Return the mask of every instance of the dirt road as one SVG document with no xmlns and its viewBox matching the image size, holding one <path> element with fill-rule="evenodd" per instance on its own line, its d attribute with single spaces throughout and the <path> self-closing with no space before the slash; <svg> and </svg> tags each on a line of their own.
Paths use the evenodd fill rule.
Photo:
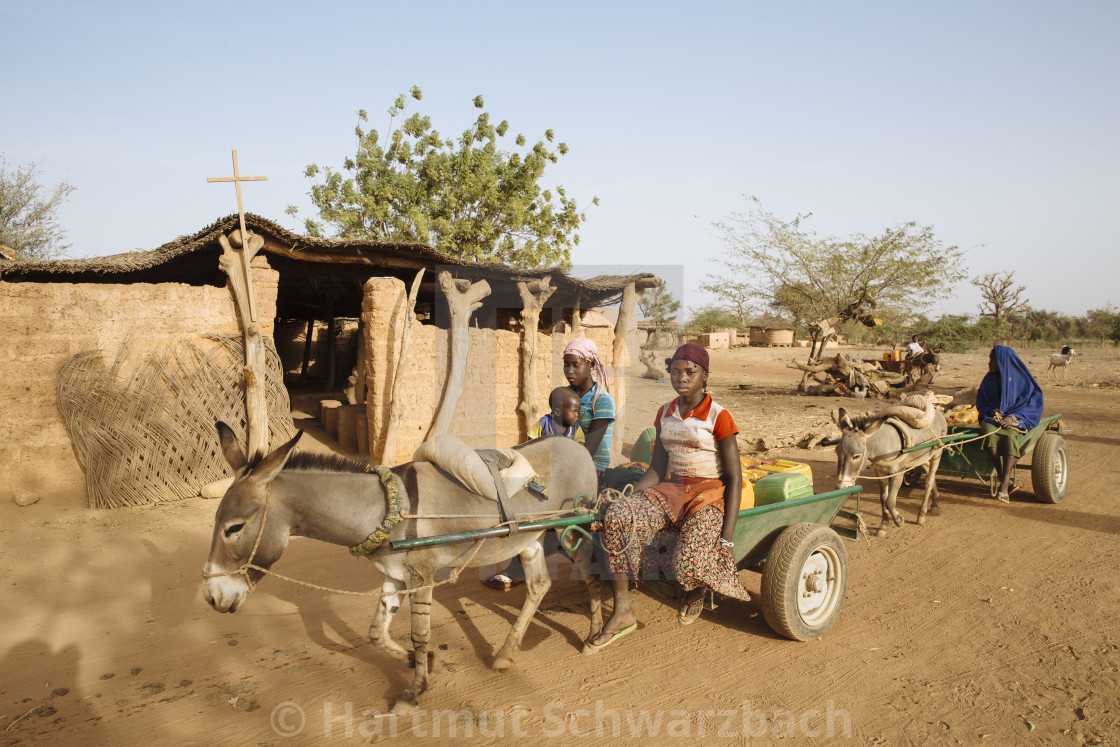
<svg viewBox="0 0 1120 747">
<path fill-rule="evenodd" d="M 234 616 L 209 610 L 198 590 L 216 504 L 199 499 L 141 509 L 109 511 L 0 506 L 0 615 L 0 744 L 320 744 L 361 742 L 382 737 L 502 741 L 525 737 L 548 744 L 610 744 L 629 741 L 775 741 L 783 734 L 820 742 L 848 737 L 858 744 L 1106 744 L 1120 739 L 1120 516 L 1116 488 L 1120 481 L 1120 354 L 1107 351 L 1082 351 L 1065 383 L 1044 382 L 1048 412 L 1063 412 L 1073 468 L 1069 496 L 1059 505 L 1040 505 L 1027 490 L 1000 506 L 976 482 L 942 481 L 942 513 L 921 527 L 910 523 L 887 538 L 846 543 L 851 570 L 846 602 L 836 625 L 820 640 L 800 644 L 778 637 L 767 628 L 757 602 L 725 602 L 687 629 L 678 627 L 673 606 L 645 593 L 634 596 L 641 629 L 593 658 L 578 653 L 588 627 L 583 588 L 557 560 L 557 580 L 527 636 L 517 668 L 503 675 L 487 666 L 517 612 L 524 591 L 495 595 L 466 574 L 458 585 L 437 589 L 432 635 L 447 670 L 434 675 L 420 713 L 396 720 L 379 716 L 411 679 L 409 670 L 373 650 L 365 637 L 373 606 L 368 599 L 330 595 L 267 578 Z M 713 355 L 712 391 L 734 413 L 745 436 L 792 429 L 823 418 L 840 400 L 792 396 L 798 373 L 783 367 L 790 350 L 734 350 Z M 376 574 L 339 548 L 296 539 L 275 569 L 309 581 L 355 589 L 376 588 Z M 666 384 L 634 380 L 629 438 L 671 392 Z M 985 367 L 984 355 L 948 356 L 939 387 L 975 386 Z M 812 464 L 818 490 L 831 487 L 835 471 L 831 449 L 781 453 Z M 862 506 L 870 526 L 878 525 L 877 489 L 871 482 Z M 916 491 L 901 496 L 900 509 L 912 523 L 920 497 Z M 391 631 L 406 643 L 408 619 L 403 609 Z M 748 591 L 758 591 L 759 575 L 743 573 Z"/>
</svg>

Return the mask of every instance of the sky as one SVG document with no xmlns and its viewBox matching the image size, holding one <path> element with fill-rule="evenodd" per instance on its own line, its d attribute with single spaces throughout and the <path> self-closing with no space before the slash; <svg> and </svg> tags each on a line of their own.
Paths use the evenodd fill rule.
<svg viewBox="0 0 1120 747">
<path fill-rule="evenodd" d="M 589 208 L 571 262 L 579 268 L 675 268 L 685 309 L 715 302 L 698 288 L 708 275 L 720 275 L 725 247 L 711 224 L 747 207 L 748 194 L 781 219 L 812 212 L 807 227 L 822 235 L 876 234 L 910 220 L 933 227 L 940 242 L 965 249 L 969 276 L 1012 270 L 1033 306 L 1075 315 L 1120 302 L 1120 234 L 1115 219 L 1120 209 L 1120 2 L 898 2 L 616 2 L 520 3 L 462 2 L 87 2 L 0 0 L 0 28 L 5 60 L 0 69 L 0 151 L 10 168 L 37 161 L 44 186 L 67 179 L 77 188 L 60 213 L 75 258 L 154 248 L 236 212 L 234 188 L 205 179 L 232 174 L 230 150 L 237 148 L 241 174 L 269 177 L 243 187 L 245 209 L 302 233 L 302 220 L 285 215 L 288 204 L 313 217 L 304 170 L 309 163 L 338 167 L 355 149 L 356 110 L 370 111 L 370 127 L 384 129 L 393 98 L 417 84 L 425 96 L 412 110 L 428 114 L 441 134 L 457 135 L 474 120 L 473 97 L 483 95 L 491 116 L 535 141 L 550 127 L 571 149 L 545 176 Z M 980 293 L 965 280 L 926 313 L 976 313 Z"/>
</svg>

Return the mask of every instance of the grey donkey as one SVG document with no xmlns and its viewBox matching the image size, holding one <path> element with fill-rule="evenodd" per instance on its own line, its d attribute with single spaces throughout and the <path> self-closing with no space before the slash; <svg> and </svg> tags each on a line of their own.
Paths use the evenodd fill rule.
<svg viewBox="0 0 1120 747">
<path fill-rule="evenodd" d="M 386 520 L 387 480 L 397 485 L 403 511 L 424 516 L 475 515 L 479 518 L 424 518 L 403 520 L 390 531 L 390 540 L 484 529 L 499 523 L 497 503 L 471 492 L 430 462 L 409 462 L 384 471 L 384 478 L 370 473 L 364 464 L 339 457 L 291 453 L 301 434 L 254 463 L 249 463 L 228 426 L 218 423 L 222 451 L 236 477 L 217 508 L 209 557 L 204 567 L 203 597 L 218 612 L 234 612 L 244 605 L 252 587 L 265 573 L 244 566 L 256 546 L 251 563 L 268 570 L 281 556 L 292 536 L 302 536 L 344 546 L 358 546 Z M 400 714 L 412 711 L 428 684 L 431 604 L 437 571 L 499 562 L 519 555 L 526 572 L 527 599 L 491 666 L 498 670 L 509 669 L 530 621 L 551 584 L 544 561 L 539 530 L 465 544 L 450 544 L 396 552 L 386 543 L 365 557 L 386 577 L 369 632 L 373 645 L 402 661 L 414 663 L 413 683 L 397 698 L 392 712 Z M 548 486 L 545 499 L 522 489 L 509 498 L 516 514 L 539 513 L 571 508 L 581 497 L 596 498 L 597 478 L 592 459 L 584 446 L 570 439 L 555 437 L 533 441 L 516 448 Z M 576 561 L 591 594 L 591 633 L 603 627 L 598 576 L 590 574 L 590 543 L 583 543 L 587 551 L 577 552 Z M 405 595 L 410 600 L 412 653 L 391 639 L 388 628 Z M 407 588 L 427 587 L 409 595 Z"/>
<path fill-rule="evenodd" d="M 927 473 L 924 497 L 918 513 L 917 524 L 924 524 L 928 510 L 937 506 L 936 472 L 943 451 L 939 448 L 929 448 L 903 454 L 902 449 L 909 445 L 915 445 L 947 434 L 947 425 L 942 412 L 936 411 L 928 427 L 918 428 L 893 420 L 886 424 L 885 419 L 873 417 L 857 424 L 841 407 L 835 418 L 843 433 L 836 446 L 837 464 L 837 490 L 854 485 L 861 471 L 869 462 L 879 478 L 891 475 L 879 481 L 882 518 L 880 525 L 876 530 L 876 537 L 886 537 L 889 521 L 902 528 L 905 519 L 896 508 L 896 498 L 904 479 L 904 473 L 911 469 L 925 467 Z"/>
</svg>

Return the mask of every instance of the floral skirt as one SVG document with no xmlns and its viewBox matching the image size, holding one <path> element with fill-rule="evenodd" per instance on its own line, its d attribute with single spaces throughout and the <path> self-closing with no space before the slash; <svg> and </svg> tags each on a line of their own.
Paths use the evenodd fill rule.
<svg viewBox="0 0 1120 747">
<path fill-rule="evenodd" d="M 723 510 L 713 507 L 705 507 L 690 515 L 677 530 L 664 511 L 641 494 L 618 499 L 609 507 L 604 520 L 603 545 L 608 554 L 608 564 L 612 573 L 626 575 L 635 582 L 660 576 L 679 582 L 686 591 L 703 586 L 727 597 L 749 600 L 749 595 L 740 583 L 731 550 L 718 543 L 723 527 Z"/>
</svg>

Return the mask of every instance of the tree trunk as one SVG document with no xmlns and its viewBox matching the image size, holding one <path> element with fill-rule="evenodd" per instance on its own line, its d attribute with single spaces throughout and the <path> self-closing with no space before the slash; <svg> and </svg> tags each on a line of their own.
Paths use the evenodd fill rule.
<svg viewBox="0 0 1120 747">
<path fill-rule="evenodd" d="M 522 334 L 521 355 L 522 397 L 518 407 L 523 420 L 522 434 L 527 434 L 528 430 L 537 419 L 537 403 L 538 399 L 536 361 L 537 339 L 537 332 L 542 306 L 555 291 L 550 285 L 550 275 L 539 280 L 527 281 L 518 281 L 517 286 L 523 305 L 521 312 Z"/>
<path fill-rule="evenodd" d="M 448 378 L 437 413 L 427 437 L 429 439 L 447 432 L 463 389 L 469 344 L 469 320 L 472 313 L 482 305 L 481 300 L 491 293 L 490 285 L 484 280 L 473 283 L 465 279 L 454 280 L 449 272 L 441 271 L 438 276 L 439 285 L 447 299 L 451 316 L 450 337 L 450 368 Z"/>
</svg>

